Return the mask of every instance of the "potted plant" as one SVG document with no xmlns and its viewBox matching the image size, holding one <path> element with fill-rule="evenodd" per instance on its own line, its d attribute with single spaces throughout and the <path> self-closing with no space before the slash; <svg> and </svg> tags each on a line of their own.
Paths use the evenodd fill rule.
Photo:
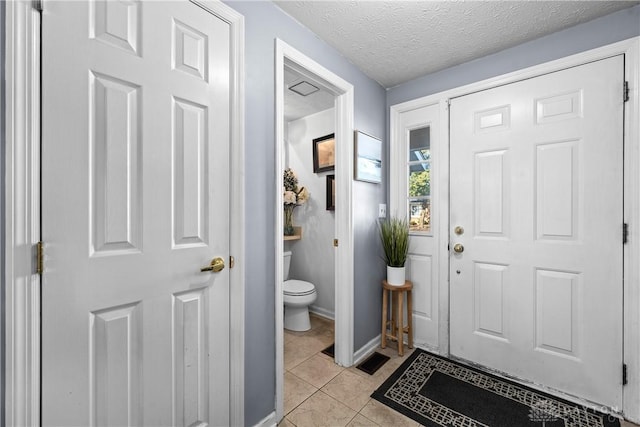
<svg viewBox="0 0 640 427">
<path fill-rule="evenodd" d="M 401 286 L 405 284 L 405 263 L 408 255 L 409 237 L 409 228 L 407 220 L 403 218 L 392 217 L 387 219 L 380 221 L 379 226 L 380 236 L 384 252 L 384 258 L 387 265 L 387 281 L 390 285 Z"/>
</svg>

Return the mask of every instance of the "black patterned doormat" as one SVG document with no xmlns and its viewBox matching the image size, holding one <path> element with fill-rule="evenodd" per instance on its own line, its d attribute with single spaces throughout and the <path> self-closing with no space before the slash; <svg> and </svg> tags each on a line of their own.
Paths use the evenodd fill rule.
<svg viewBox="0 0 640 427">
<path fill-rule="evenodd" d="M 447 426 L 481 427 L 555 427 L 559 426 L 574 427 L 620 427 L 619 420 L 614 416 L 598 412 L 536 390 L 518 384 L 421 350 L 416 349 L 408 358 L 371 396 L 375 399 L 425 426 L 434 427 Z"/>
</svg>

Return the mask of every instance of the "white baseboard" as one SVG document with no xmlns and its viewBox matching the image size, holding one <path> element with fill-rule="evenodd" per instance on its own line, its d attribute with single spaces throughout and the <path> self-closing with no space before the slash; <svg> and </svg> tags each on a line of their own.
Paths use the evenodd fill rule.
<svg viewBox="0 0 640 427">
<path fill-rule="evenodd" d="M 359 363 L 372 353 L 375 349 L 379 347 L 381 338 L 381 335 L 378 335 L 375 337 L 354 353 L 354 365 L 357 365 Z"/>
<path fill-rule="evenodd" d="M 331 320 L 335 320 L 335 315 L 334 311 L 330 311 L 326 309 L 316 306 L 311 305 L 310 307 L 309 305 L 309 311 L 320 316 Z"/>
<path fill-rule="evenodd" d="M 257 423 L 254 427 L 277 427 L 276 412 L 274 411 L 268 415 Z"/>
</svg>

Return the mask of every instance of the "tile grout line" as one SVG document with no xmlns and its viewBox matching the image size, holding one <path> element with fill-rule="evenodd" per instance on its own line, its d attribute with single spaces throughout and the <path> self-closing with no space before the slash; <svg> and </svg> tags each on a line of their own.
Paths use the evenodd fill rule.
<svg viewBox="0 0 640 427">
<path fill-rule="evenodd" d="M 321 389 L 319 388 L 300 377 L 291 371 L 287 372 L 294 376 L 301 381 L 308 385 L 312 387 L 317 391 Z"/>
<path fill-rule="evenodd" d="M 359 412 L 358 410 L 358 414 L 363 417 L 368 421 L 373 424 L 377 426 L 379 426 L 379 424 L 375 422 L 363 414 L 362 411 L 369 403 L 372 399 L 373 398 L 369 398 L 369 399 L 367 402 Z"/>
</svg>

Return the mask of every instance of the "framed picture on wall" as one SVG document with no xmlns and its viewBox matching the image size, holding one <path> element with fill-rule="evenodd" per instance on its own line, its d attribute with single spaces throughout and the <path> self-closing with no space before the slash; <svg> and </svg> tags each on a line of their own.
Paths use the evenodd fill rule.
<svg viewBox="0 0 640 427">
<path fill-rule="evenodd" d="M 330 171 L 334 170 L 335 166 L 335 134 L 330 134 L 313 140 L 313 169 L 314 173 Z"/>
<path fill-rule="evenodd" d="M 331 211 L 335 210 L 335 175 L 327 175 L 326 180 L 326 210 L 331 210 Z"/>
<path fill-rule="evenodd" d="M 356 180 L 374 183 L 380 183 L 382 175 L 382 140 L 371 136 L 356 130 L 355 140 L 356 144 L 355 151 L 355 159 L 354 172 Z"/>
</svg>

